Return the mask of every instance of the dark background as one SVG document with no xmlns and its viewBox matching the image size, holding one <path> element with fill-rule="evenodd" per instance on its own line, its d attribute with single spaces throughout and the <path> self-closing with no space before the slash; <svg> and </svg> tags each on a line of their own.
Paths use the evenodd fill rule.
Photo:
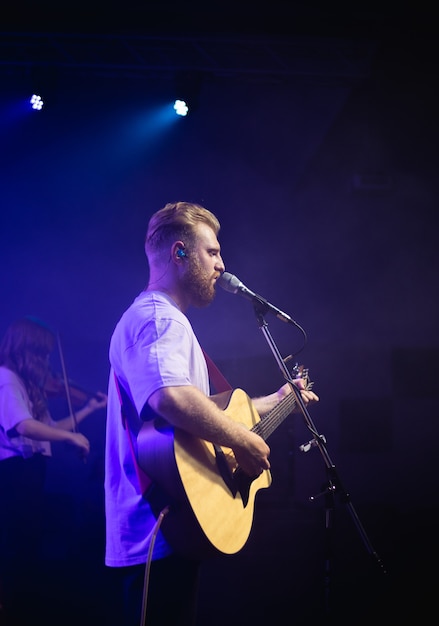
<svg viewBox="0 0 439 626">
<path fill-rule="evenodd" d="M 281 354 L 306 365 L 321 402 L 310 411 L 341 482 L 333 501 L 322 497 L 309 501 L 327 485 L 326 463 L 317 448 L 303 454 L 298 447 L 312 438 L 301 415 L 290 418 L 271 436 L 273 485 L 258 496 L 251 540 L 238 555 L 207 564 L 202 579 L 200 626 L 222 624 L 382 623 L 410 616 L 420 621 L 432 612 L 437 558 L 438 310 L 437 281 L 438 129 L 437 40 L 432 9 L 371 3 L 271 3 L 258 8 L 249 3 L 121 3 L 55 8 L 18 3 L 0 27 L 1 239 L 1 329 L 23 314 L 37 315 L 59 332 L 68 375 L 88 390 L 107 389 L 109 339 L 116 321 L 148 280 L 142 242 L 149 216 L 168 201 L 187 200 L 202 203 L 218 215 L 222 225 L 220 237 L 226 269 L 291 316 L 305 329 L 308 340 L 302 351 L 302 333 L 268 314 L 265 321 Z M 48 603 L 54 623 L 112 626 L 120 623 L 112 579 L 103 565 L 104 536 L 103 479 L 105 412 L 99 412 L 82 425 L 93 446 L 88 463 L 82 464 L 69 449 L 55 446 L 47 493 L 46 568 L 36 586 L 40 600 Z M 249 302 L 221 291 L 210 309 L 189 313 L 202 344 L 232 383 L 252 395 L 272 392 L 283 380 Z M 198 106 L 186 119 L 167 114 L 180 83 L 189 86 Z M 26 96 L 39 85 L 48 95 L 44 111 L 32 112 Z M 66 412 L 62 399 L 52 402 L 55 417 Z"/>
</svg>

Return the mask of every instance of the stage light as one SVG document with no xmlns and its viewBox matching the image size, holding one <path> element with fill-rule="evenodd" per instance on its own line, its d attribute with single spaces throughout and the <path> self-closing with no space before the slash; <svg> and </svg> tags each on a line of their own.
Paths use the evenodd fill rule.
<svg viewBox="0 0 439 626">
<path fill-rule="evenodd" d="M 34 94 L 33 94 L 30 100 L 30 103 L 33 109 L 37 110 L 41 110 L 42 109 L 44 104 L 43 100 L 40 95 Z"/>
<path fill-rule="evenodd" d="M 174 92 L 176 99 L 174 102 L 174 110 L 177 115 L 182 116 L 192 115 L 198 109 L 201 88 L 205 79 L 204 75 L 200 72 L 192 71 L 187 71 L 183 72 L 178 72 L 174 77 Z"/>
<path fill-rule="evenodd" d="M 174 109 L 177 115 L 181 116 L 185 116 L 187 115 L 189 110 L 187 105 L 185 101 L 177 99 L 174 104 Z"/>
</svg>

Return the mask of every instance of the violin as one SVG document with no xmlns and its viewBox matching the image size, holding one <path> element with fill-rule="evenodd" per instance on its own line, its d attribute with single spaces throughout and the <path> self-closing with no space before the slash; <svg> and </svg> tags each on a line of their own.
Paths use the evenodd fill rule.
<svg viewBox="0 0 439 626">
<path fill-rule="evenodd" d="M 64 379 L 61 374 L 49 372 L 45 380 L 44 390 L 48 398 L 62 398 L 67 399 L 66 385 Z M 67 380 L 71 404 L 77 408 L 84 406 L 90 398 L 95 397 L 99 399 L 99 395 L 95 392 L 86 389 L 69 379 Z"/>
</svg>

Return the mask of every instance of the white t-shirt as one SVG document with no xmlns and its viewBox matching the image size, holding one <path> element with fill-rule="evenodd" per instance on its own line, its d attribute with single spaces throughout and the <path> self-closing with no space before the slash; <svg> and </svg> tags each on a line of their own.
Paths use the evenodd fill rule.
<svg viewBox="0 0 439 626">
<path fill-rule="evenodd" d="M 151 394 L 160 388 L 171 386 L 194 385 L 209 396 L 209 380 L 207 367 L 203 352 L 188 319 L 179 309 L 173 300 L 162 292 L 142 292 L 125 312 L 116 326 L 110 342 L 109 358 L 111 367 L 108 390 L 105 467 L 106 550 L 105 561 L 107 566 L 118 567 L 140 564 L 146 561 L 152 533 L 156 520 L 147 501 L 142 495 L 134 464 L 128 436 L 122 425 L 120 402 L 114 380 L 114 372 L 140 415 Z M 160 531 L 155 542 L 153 558 L 160 558 L 172 552 Z M 138 430 L 142 422 L 139 417 Z"/>
<path fill-rule="evenodd" d="M 18 434 L 15 427 L 22 421 L 28 419 L 34 419 L 32 413 L 32 406 L 24 384 L 17 374 L 4 366 L 0 366 L 0 461 L 15 456 L 20 456 L 27 459 L 37 452 L 50 457 L 51 447 L 49 442 L 32 440 Z M 48 414 L 43 421 L 50 425 L 52 421 Z"/>
</svg>

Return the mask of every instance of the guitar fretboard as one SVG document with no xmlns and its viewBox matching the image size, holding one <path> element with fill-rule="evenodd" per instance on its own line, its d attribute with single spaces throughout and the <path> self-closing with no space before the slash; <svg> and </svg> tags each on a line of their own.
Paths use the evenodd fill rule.
<svg viewBox="0 0 439 626">
<path fill-rule="evenodd" d="M 255 425 L 252 429 L 252 431 L 261 436 L 266 441 L 269 437 L 294 409 L 296 405 L 296 398 L 293 392 L 291 392 L 263 418 L 258 422 Z"/>
</svg>

